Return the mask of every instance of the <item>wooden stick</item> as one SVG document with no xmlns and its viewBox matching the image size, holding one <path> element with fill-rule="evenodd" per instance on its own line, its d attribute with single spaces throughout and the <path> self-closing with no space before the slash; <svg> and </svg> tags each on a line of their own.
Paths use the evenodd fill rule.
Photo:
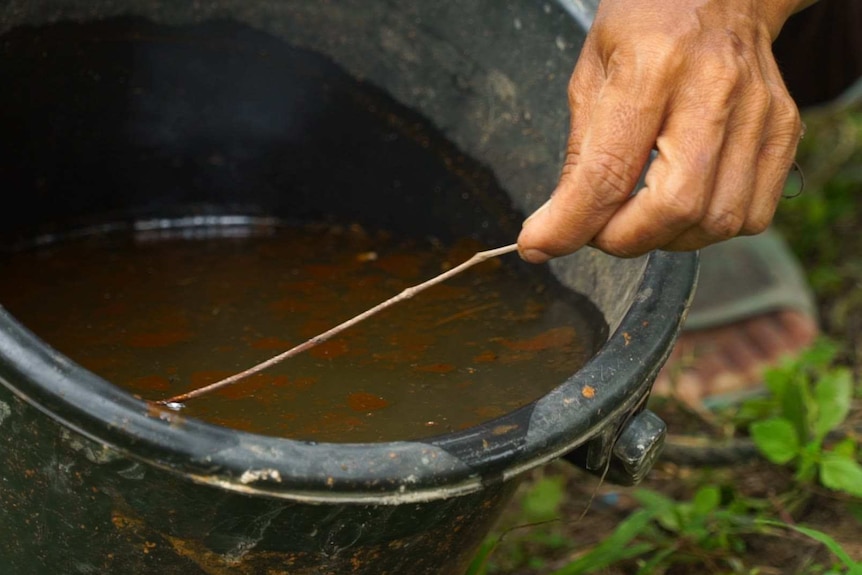
<svg viewBox="0 0 862 575">
<path fill-rule="evenodd" d="M 478 252 L 469 259 L 459 265 L 444 272 L 422 283 L 405 289 L 397 295 L 326 331 L 284 352 L 241 372 L 200 388 L 156 402 L 171 407 L 178 408 L 186 401 L 235 383 L 289 358 L 299 354 L 329 339 L 333 336 L 355 325 L 373 315 L 401 301 L 411 298 L 421 291 L 446 280 L 475 265 L 492 258 L 518 250 L 516 243 L 499 248 Z"/>
</svg>

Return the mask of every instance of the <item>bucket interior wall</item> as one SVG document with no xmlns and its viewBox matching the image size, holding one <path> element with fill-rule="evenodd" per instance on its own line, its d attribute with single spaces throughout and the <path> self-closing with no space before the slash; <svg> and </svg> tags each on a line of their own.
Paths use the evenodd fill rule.
<svg viewBox="0 0 862 575">
<path fill-rule="evenodd" d="M 335 212 L 351 217 L 359 215 L 369 224 L 400 225 L 419 232 L 484 235 L 489 242 L 509 243 L 515 240 L 522 218 L 546 200 L 559 175 L 568 127 L 566 85 L 584 37 L 582 27 L 555 3 L 474 1 L 434 3 L 406 2 L 277 3 L 226 1 L 209 3 L 91 2 L 64 0 L 11 3 L 0 23 L 5 40 L 0 54 L 4 92 L 1 183 L 35 205 L 3 218 L 17 224 L 36 218 L 49 221 L 52 210 L 65 216 L 120 207 L 157 208 L 178 202 L 236 203 L 303 217 Z M 374 107 L 373 88 L 427 123 L 455 147 L 441 152 L 452 167 L 450 177 L 429 181 L 408 161 L 397 174 L 365 171 L 362 163 L 405 144 L 426 145 L 424 134 L 411 133 L 410 120 L 398 119 L 396 139 L 367 146 L 371 138 L 348 110 Z M 629 305 L 645 260 L 620 261 L 589 249 L 550 265 L 564 284 L 591 297 L 613 330 Z M 336 73 L 364 82 L 363 94 L 326 95 L 339 90 Z M 459 170 L 461 154 L 474 159 L 483 170 Z M 41 34 L 31 30 L 52 24 L 57 27 Z M 494 197 L 495 180 L 507 197 Z"/>
</svg>

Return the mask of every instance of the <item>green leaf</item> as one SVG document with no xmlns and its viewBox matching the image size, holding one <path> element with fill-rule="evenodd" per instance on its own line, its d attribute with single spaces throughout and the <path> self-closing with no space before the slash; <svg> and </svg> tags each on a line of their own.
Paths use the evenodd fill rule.
<svg viewBox="0 0 862 575">
<path fill-rule="evenodd" d="M 809 421 L 811 417 L 811 408 L 813 401 L 811 397 L 809 378 L 799 369 L 794 375 L 781 400 L 781 416 L 792 424 L 796 432 L 797 439 L 801 442 L 806 442 L 810 436 L 810 428 Z"/>
<path fill-rule="evenodd" d="M 589 552 L 568 565 L 556 571 L 551 575 L 579 575 L 591 573 L 624 560 L 639 556 L 655 550 L 655 546 L 648 543 L 639 543 L 628 545 L 632 540 L 646 531 L 652 520 L 652 513 L 642 509 L 633 513 L 618 525 L 614 531 L 598 545 Z"/>
<path fill-rule="evenodd" d="M 820 465 L 820 478 L 823 485 L 831 489 L 844 492 L 857 497 L 862 497 L 862 466 L 856 461 L 833 452 L 825 452 Z"/>
<path fill-rule="evenodd" d="M 522 508 L 527 519 L 532 522 L 550 520 L 556 518 L 565 495 L 565 491 L 563 483 L 564 477 L 554 476 L 552 477 L 543 477 L 530 487 L 522 499 Z"/>
<path fill-rule="evenodd" d="M 805 483 L 810 483 L 816 479 L 818 472 L 818 467 L 822 457 L 822 446 L 818 443 L 811 441 L 802 446 L 795 462 L 796 468 L 796 472 L 795 476 L 798 481 Z"/>
<path fill-rule="evenodd" d="M 855 460 L 857 449 L 857 441 L 849 436 L 832 446 L 832 452 L 838 455 Z"/>
<path fill-rule="evenodd" d="M 850 411 L 853 391 L 853 383 L 851 373 L 846 369 L 835 369 L 824 374 L 814 388 L 814 397 L 817 407 L 817 417 L 814 427 L 815 436 L 818 441 L 822 440 L 828 433 L 840 425 L 845 419 Z"/>
<path fill-rule="evenodd" d="M 739 408 L 734 415 L 734 419 L 737 425 L 746 425 L 754 421 L 766 418 L 775 414 L 776 404 L 774 397 L 753 397 L 743 401 Z"/>
<path fill-rule="evenodd" d="M 802 353 L 799 359 L 800 363 L 816 369 L 824 369 L 831 365 L 839 350 L 837 344 L 825 337 L 820 337 L 807 349 Z"/>
<path fill-rule="evenodd" d="M 830 536 L 820 531 L 802 526 L 791 526 L 791 528 L 809 537 L 810 538 L 823 544 L 847 567 L 857 569 L 859 568 L 859 564 L 855 562 L 837 541 Z"/>
<path fill-rule="evenodd" d="M 796 430 L 791 422 L 783 418 L 772 418 L 754 423 L 750 426 L 750 434 L 756 446 L 767 459 L 776 464 L 784 464 L 796 457 L 800 449 L 800 441 Z"/>
<path fill-rule="evenodd" d="M 660 493 L 649 489 L 635 489 L 632 494 L 635 499 L 646 509 L 654 515 L 665 512 L 671 509 L 676 505 L 675 501 Z"/>
<path fill-rule="evenodd" d="M 693 511 L 695 515 L 704 516 L 715 510 L 720 504 L 721 495 L 718 486 L 712 485 L 708 485 L 699 489 L 695 494 L 693 500 Z"/>
<path fill-rule="evenodd" d="M 783 399 L 785 393 L 792 380 L 796 369 L 794 364 L 781 364 L 775 367 L 771 367 L 766 369 L 763 374 L 765 386 L 769 391 L 770 396 L 780 403 Z"/>
<path fill-rule="evenodd" d="M 656 573 L 656 568 L 677 551 L 676 547 L 669 547 L 658 551 L 637 570 L 637 575 L 650 575 Z"/>
<path fill-rule="evenodd" d="M 677 502 L 655 491 L 644 489 L 635 490 L 633 497 L 666 529 L 673 532 L 679 532 L 682 527 L 683 519 L 680 514 L 685 510 Z"/>
<path fill-rule="evenodd" d="M 495 549 L 500 540 L 496 537 L 492 538 L 489 537 L 484 540 L 476 554 L 472 560 L 465 575 L 486 575 L 487 571 L 487 564 L 491 554 Z"/>
<path fill-rule="evenodd" d="M 586 555 L 572 563 L 550 574 L 551 575 L 583 575 L 595 573 L 599 570 L 624 561 L 645 555 L 654 551 L 656 546 L 649 543 L 636 543 L 630 546 L 622 548 L 615 548 L 602 544 Z"/>
<path fill-rule="evenodd" d="M 820 531 L 803 526 L 787 524 L 776 520 L 766 519 L 760 519 L 757 523 L 770 526 L 794 530 L 826 546 L 844 565 L 850 569 L 849 573 L 855 574 L 862 564 L 855 562 L 839 543 L 830 536 Z"/>
</svg>

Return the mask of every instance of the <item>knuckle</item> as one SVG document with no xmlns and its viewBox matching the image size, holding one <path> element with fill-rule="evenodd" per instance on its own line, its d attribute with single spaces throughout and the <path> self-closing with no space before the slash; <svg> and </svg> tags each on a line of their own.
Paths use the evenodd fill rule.
<svg viewBox="0 0 862 575">
<path fill-rule="evenodd" d="M 757 235 L 767 230 L 772 220 L 772 214 L 762 214 L 750 217 L 747 219 L 744 225 L 740 230 L 739 235 Z"/>
<path fill-rule="evenodd" d="M 734 51 L 717 48 L 700 53 L 697 62 L 701 78 L 708 78 L 708 82 L 703 83 L 706 92 L 714 101 L 727 105 L 743 90 L 753 85 L 752 80 L 753 73 L 747 62 L 739 57 Z"/>
<path fill-rule="evenodd" d="M 738 211 L 732 210 L 722 210 L 714 213 L 709 213 L 704 217 L 700 227 L 711 237 L 721 240 L 729 239 L 738 236 L 746 223 L 746 218 L 744 214 Z"/>
<path fill-rule="evenodd" d="M 795 147 L 802 133 L 803 125 L 801 115 L 795 102 L 786 92 L 783 91 L 772 95 L 773 119 L 773 131 L 772 138 L 781 141 L 785 141 Z"/>
<path fill-rule="evenodd" d="M 604 151 L 590 158 L 590 161 L 583 165 L 583 174 L 587 183 L 596 195 L 599 202 L 606 201 L 608 206 L 616 205 L 632 192 L 640 169 L 633 163 L 625 158 L 607 151 Z"/>
<path fill-rule="evenodd" d="M 679 50 L 678 41 L 675 37 L 663 34 L 658 34 L 651 38 L 649 44 L 645 44 L 649 49 L 649 59 L 653 70 L 659 70 L 672 73 L 678 71 L 684 66 L 685 62 L 684 53 Z"/>
<path fill-rule="evenodd" d="M 665 192 L 662 204 L 662 215 L 665 223 L 677 227 L 689 227 L 697 224 L 701 222 L 705 213 L 705 209 L 702 201 L 698 199 L 695 194 L 685 194 L 677 191 L 675 192 Z"/>
<path fill-rule="evenodd" d="M 771 91 L 761 84 L 750 86 L 747 96 L 747 102 L 749 111 L 756 115 L 765 117 L 774 105 L 774 97 Z"/>
<path fill-rule="evenodd" d="M 748 214 L 739 235 L 755 235 L 761 233 L 767 229 L 771 223 L 773 219 L 777 205 L 777 203 L 762 205 L 757 209 L 753 210 Z"/>
<path fill-rule="evenodd" d="M 783 86 L 780 87 L 776 86 L 772 91 L 771 96 L 774 102 L 776 112 L 783 118 L 796 124 L 801 124 L 801 119 L 799 111 L 795 101 Z"/>
<path fill-rule="evenodd" d="M 713 64 L 710 74 L 710 79 L 709 90 L 719 101 L 726 105 L 732 100 L 733 96 L 739 92 L 744 83 L 746 74 L 742 73 L 740 67 L 733 64 L 729 64 L 725 62 Z"/>
</svg>

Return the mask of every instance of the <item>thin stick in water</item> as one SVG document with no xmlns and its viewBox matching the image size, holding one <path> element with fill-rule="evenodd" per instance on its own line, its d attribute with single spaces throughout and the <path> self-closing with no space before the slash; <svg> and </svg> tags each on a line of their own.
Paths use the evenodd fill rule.
<svg viewBox="0 0 862 575">
<path fill-rule="evenodd" d="M 397 295 L 326 331 L 288 350 L 246 370 L 189 392 L 158 401 L 157 403 L 174 407 L 190 400 L 237 382 L 307 350 L 323 342 L 379 312 L 401 301 L 411 298 L 422 291 L 446 280 L 475 265 L 492 258 L 516 251 L 518 244 L 512 244 L 498 248 L 479 252 L 464 262 L 420 284 L 406 288 Z"/>
</svg>

